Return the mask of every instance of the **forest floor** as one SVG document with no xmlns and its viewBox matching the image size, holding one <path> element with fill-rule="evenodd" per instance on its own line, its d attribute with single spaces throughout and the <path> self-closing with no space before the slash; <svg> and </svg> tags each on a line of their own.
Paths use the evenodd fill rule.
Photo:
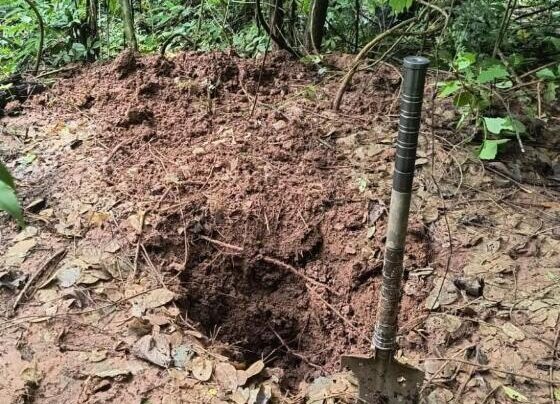
<svg viewBox="0 0 560 404">
<path fill-rule="evenodd" d="M 385 64 L 375 72 L 358 72 L 338 114 L 329 110 L 339 77 L 318 77 L 317 72 L 278 53 L 270 55 L 261 73 L 261 61 L 241 59 L 225 53 L 182 53 L 166 60 L 154 56 L 137 58 L 125 53 L 110 64 L 96 65 L 64 74 L 50 89 L 21 105 L 11 104 L 1 121 L 0 152 L 17 179 L 28 225 L 22 232 L 6 217 L 0 218 L 0 403 L 239 403 L 295 402 L 328 403 L 350 401 L 356 392 L 355 379 L 339 368 L 341 353 L 368 353 L 375 316 L 398 116 L 399 69 Z M 400 318 L 398 358 L 427 371 L 423 397 L 429 403 L 553 402 L 560 397 L 560 361 L 556 360 L 560 323 L 560 174 L 558 120 L 533 129 L 533 139 L 525 139 L 525 154 L 512 141 L 501 162 L 482 164 L 454 128 L 454 114 L 447 102 L 431 98 L 435 85 L 429 80 L 406 254 L 406 279 Z M 344 65 L 344 56 L 331 61 Z"/>
</svg>

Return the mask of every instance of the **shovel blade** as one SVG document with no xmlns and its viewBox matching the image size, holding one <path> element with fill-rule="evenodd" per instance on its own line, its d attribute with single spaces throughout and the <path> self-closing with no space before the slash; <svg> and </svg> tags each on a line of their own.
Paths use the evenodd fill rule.
<svg viewBox="0 0 560 404">
<path fill-rule="evenodd" d="M 380 357 L 360 355 L 347 355 L 342 357 L 342 366 L 351 370 L 357 378 L 359 383 L 359 395 L 360 403 L 374 404 L 411 404 L 418 403 L 419 391 L 424 379 L 424 372 L 412 366 L 400 363 L 392 357 Z"/>
</svg>

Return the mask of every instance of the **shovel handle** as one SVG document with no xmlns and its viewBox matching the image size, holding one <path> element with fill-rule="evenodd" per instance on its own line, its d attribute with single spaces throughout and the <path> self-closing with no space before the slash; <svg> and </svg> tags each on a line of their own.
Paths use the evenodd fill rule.
<svg viewBox="0 0 560 404">
<path fill-rule="evenodd" d="M 386 243 L 383 270 L 383 280 L 378 305 L 376 323 L 373 340 L 373 345 L 376 350 L 393 351 L 396 345 L 397 323 L 397 318 L 401 296 L 401 283 L 403 271 L 403 260 L 414 173 L 425 78 L 429 60 L 423 57 L 415 56 L 409 56 L 404 59 L 404 78 L 400 104 L 400 114 L 393 181 L 386 238 Z"/>
</svg>

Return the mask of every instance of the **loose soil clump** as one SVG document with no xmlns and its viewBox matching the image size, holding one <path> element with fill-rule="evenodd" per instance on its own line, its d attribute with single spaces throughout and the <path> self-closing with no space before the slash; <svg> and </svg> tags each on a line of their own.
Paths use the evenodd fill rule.
<svg viewBox="0 0 560 404">
<path fill-rule="evenodd" d="M 390 193 L 391 142 L 385 142 L 378 151 L 355 154 L 357 148 L 370 146 L 379 140 L 379 131 L 372 130 L 371 123 L 378 117 L 394 112 L 394 91 L 400 78 L 390 69 L 382 71 L 379 78 L 358 74 L 346 101 L 361 114 L 368 113 L 372 118 L 330 115 L 329 104 L 334 87 L 327 84 L 319 89 L 313 83 L 323 79 L 314 71 L 280 53 L 273 54 L 260 72 L 261 61 L 245 60 L 226 53 L 188 53 L 169 59 L 155 57 L 139 58 L 127 53 L 112 63 L 80 71 L 73 78 L 58 82 L 52 90 L 34 101 L 60 111 L 80 111 L 102 129 L 96 136 L 105 157 L 98 165 L 104 174 L 105 191 L 118 195 L 118 204 L 131 204 L 147 213 L 145 223 L 138 233 L 125 220 L 120 229 L 128 235 L 131 247 L 140 242 L 166 277 L 179 277 L 184 290 L 181 303 L 189 319 L 199 323 L 205 332 L 229 345 L 228 353 L 240 361 L 249 362 L 262 357 L 270 364 L 285 369 L 285 387 L 295 387 L 302 379 L 338 369 L 340 354 L 350 351 L 367 351 L 375 317 L 387 206 Z M 430 258 L 430 248 L 422 223 L 413 217 L 406 260 L 407 268 L 425 268 Z M 400 323 L 411 321 L 421 311 L 418 304 L 424 297 L 422 281 L 417 280 L 417 292 L 405 295 Z M 356 176 L 364 170 L 378 179 L 364 188 Z M 390 140 L 393 129 L 385 126 L 386 133 Z"/>
</svg>

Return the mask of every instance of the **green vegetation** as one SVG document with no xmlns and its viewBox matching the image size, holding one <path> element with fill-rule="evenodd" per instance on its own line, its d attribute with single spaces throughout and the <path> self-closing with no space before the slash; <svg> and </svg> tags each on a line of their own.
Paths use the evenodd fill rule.
<svg viewBox="0 0 560 404">
<path fill-rule="evenodd" d="M 15 184 L 13 178 L 4 164 L 0 162 L 0 210 L 4 211 L 11 215 L 23 227 L 24 226 L 22 211 L 15 192 Z"/>
</svg>

